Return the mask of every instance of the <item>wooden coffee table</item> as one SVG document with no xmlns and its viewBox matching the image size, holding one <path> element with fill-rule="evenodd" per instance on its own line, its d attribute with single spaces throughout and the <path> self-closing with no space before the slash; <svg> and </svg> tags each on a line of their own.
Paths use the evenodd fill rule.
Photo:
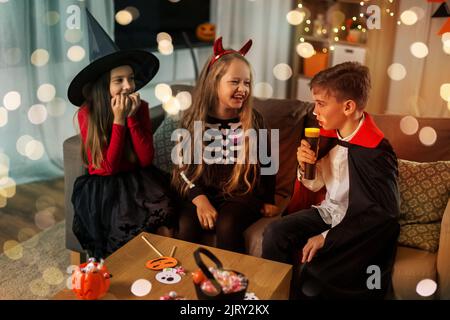
<svg viewBox="0 0 450 320">
<path fill-rule="evenodd" d="M 206 246 L 148 233 L 141 233 L 106 259 L 105 264 L 112 275 L 109 292 L 103 299 L 138 299 L 157 300 L 163 295 L 167 294 L 172 290 L 190 300 L 197 299 L 191 273 L 198 269 L 192 253 L 200 246 L 205 247 L 217 256 L 225 269 L 231 269 L 244 273 L 249 280 L 249 287 L 247 292 L 253 292 L 259 298 L 263 300 L 270 299 L 288 299 L 292 270 L 291 265 Z M 177 248 L 174 256 L 186 271 L 186 275 L 182 277 L 181 281 L 175 284 L 162 284 L 156 280 L 155 276 L 158 272 L 146 268 L 144 263 L 159 256 L 141 239 L 142 234 L 164 255 L 169 255 L 173 245 Z M 139 279 L 145 279 L 151 282 L 152 288 L 149 294 L 143 297 L 135 296 L 131 291 L 132 284 Z M 61 300 L 76 299 L 74 293 L 67 288 L 55 295 L 54 299 Z M 213 265 L 209 259 L 202 255 L 207 266 Z"/>
</svg>

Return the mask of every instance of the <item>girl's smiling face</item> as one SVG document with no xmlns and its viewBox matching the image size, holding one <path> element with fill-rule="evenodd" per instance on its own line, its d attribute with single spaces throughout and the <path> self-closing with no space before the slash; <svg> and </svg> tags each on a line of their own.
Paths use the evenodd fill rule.
<svg viewBox="0 0 450 320">
<path fill-rule="evenodd" d="M 110 86 L 109 88 L 111 97 L 121 94 L 129 94 L 134 92 L 135 88 L 134 73 L 132 67 L 125 65 L 112 69 L 110 73 Z"/>
<path fill-rule="evenodd" d="M 248 97 L 250 93 L 251 80 L 250 79 L 250 70 L 247 64 L 243 60 L 235 59 L 230 62 L 227 70 L 219 82 L 218 87 L 218 97 L 219 103 L 217 107 L 216 113 L 220 114 L 229 113 L 234 113 L 237 115 L 239 110 L 242 108 L 244 102 Z"/>
</svg>

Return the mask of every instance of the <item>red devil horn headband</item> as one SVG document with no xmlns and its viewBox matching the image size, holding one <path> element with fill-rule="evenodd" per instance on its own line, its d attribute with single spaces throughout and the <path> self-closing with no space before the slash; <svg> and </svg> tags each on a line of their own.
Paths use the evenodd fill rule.
<svg viewBox="0 0 450 320">
<path fill-rule="evenodd" d="M 238 51 L 232 49 L 226 50 L 224 50 L 222 43 L 222 37 L 219 37 L 219 38 L 215 40 L 213 48 L 214 52 L 214 55 L 211 60 L 209 64 L 208 68 L 210 67 L 218 60 L 223 56 L 227 54 L 233 53 L 237 53 L 243 56 L 245 56 L 251 47 L 252 45 L 252 41 L 250 38 L 247 42 L 242 48 Z"/>
</svg>

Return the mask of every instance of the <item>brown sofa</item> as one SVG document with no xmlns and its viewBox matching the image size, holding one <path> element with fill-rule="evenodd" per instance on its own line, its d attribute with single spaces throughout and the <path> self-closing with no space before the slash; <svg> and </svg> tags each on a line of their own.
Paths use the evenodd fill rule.
<svg viewBox="0 0 450 320">
<path fill-rule="evenodd" d="M 447 205 L 441 225 L 439 248 L 438 253 L 431 253 L 422 250 L 398 246 L 393 275 L 394 298 L 401 299 L 417 299 L 421 298 L 416 292 L 416 286 L 419 281 L 426 278 L 435 280 L 438 284 L 438 290 L 432 298 L 450 299 L 450 200 Z M 300 101 L 269 99 L 269 100 L 255 100 L 255 108 L 261 112 L 271 128 L 278 128 L 280 132 L 279 160 L 280 166 L 277 179 L 276 201 L 281 206 L 286 207 L 289 201 L 295 178 L 296 164 L 296 151 L 303 130 L 312 120 L 309 116 L 314 105 Z M 399 129 L 400 115 L 374 115 L 375 121 L 392 144 L 399 158 L 404 159 L 424 162 L 450 159 L 450 119 L 438 119 L 418 118 L 420 126 L 432 126 L 437 132 L 439 138 L 433 146 L 427 147 L 420 144 L 417 135 L 411 136 L 404 135 Z M 66 200 L 66 247 L 73 252 L 83 252 L 72 232 L 73 209 L 70 200 L 74 179 L 85 172 L 81 164 L 79 153 L 79 139 L 77 135 L 64 141 L 64 153 Z M 263 217 L 246 230 L 245 235 L 246 245 L 248 253 L 255 256 L 261 256 L 262 233 L 267 225 L 280 217 L 268 218 Z M 155 130 L 161 122 L 164 115 L 161 107 L 151 108 L 151 116 Z M 203 244 L 214 245 L 215 241 L 214 237 L 209 236 L 204 239 Z M 175 91 L 187 89 L 179 86 Z M 159 230 L 169 236 L 167 230 Z"/>
</svg>

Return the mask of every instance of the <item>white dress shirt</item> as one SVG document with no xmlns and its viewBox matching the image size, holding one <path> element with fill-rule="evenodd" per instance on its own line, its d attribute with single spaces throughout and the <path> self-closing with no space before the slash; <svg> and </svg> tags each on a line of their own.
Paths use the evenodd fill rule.
<svg viewBox="0 0 450 320">
<path fill-rule="evenodd" d="M 305 187 L 314 192 L 320 190 L 325 184 L 327 192 L 325 200 L 322 201 L 320 205 L 312 207 L 317 208 L 324 222 L 333 228 L 341 222 L 345 215 L 348 208 L 349 198 L 349 181 L 348 158 L 348 148 L 337 145 L 330 150 L 328 154 L 319 160 L 316 164 L 316 175 L 314 180 L 305 180 L 299 166 L 298 175 L 299 179 Z M 351 140 L 359 130 L 364 121 L 364 114 L 356 129 L 349 136 L 342 138 L 339 133 L 336 129 L 338 139 L 345 141 Z M 325 239 L 329 230 L 325 230 L 322 234 Z"/>
</svg>

